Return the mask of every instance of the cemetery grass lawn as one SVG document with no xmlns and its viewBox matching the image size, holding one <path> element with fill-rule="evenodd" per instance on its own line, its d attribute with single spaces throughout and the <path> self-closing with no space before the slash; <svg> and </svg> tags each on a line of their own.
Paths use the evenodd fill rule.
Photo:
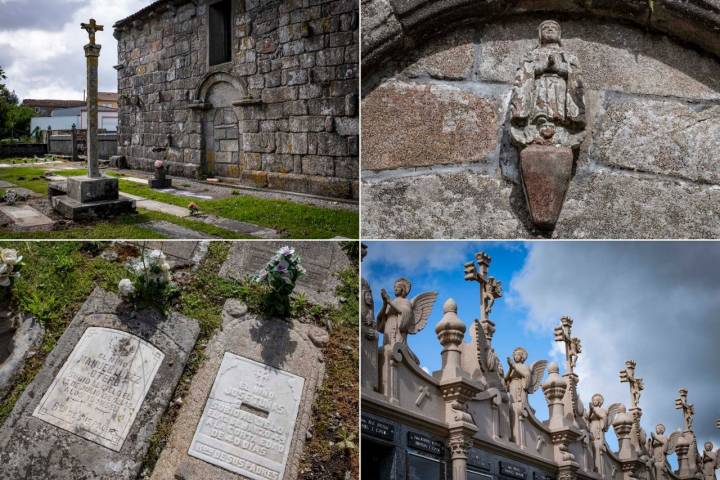
<svg viewBox="0 0 720 480">
<path fill-rule="evenodd" d="M 0 400 L 0 425 L 4 423 L 19 397 L 41 368 L 48 354 L 52 350 L 81 305 L 96 285 L 114 292 L 119 281 L 124 276 L 125 270 L 121 264 L 104 260 L 88 253 L 98 249 L 97 244 L 90 242 L 24 242 L 12 244 L 24 258 L 20 277 L 16 279 L 12 288 L 13 298 L 20 299 L 20 309 L 33 315 L 45 327 L 45 335 L 36 355 L 28 359 L 23 370 L 6 396 Z"/>
<path fill-rule="evenodd" d="M 324 208 L 287 201 L 266 199 L 245 195 L 233 196 L 225 199 L 203 200 L 180 197 L 167 193 L 159 192 L 146 186 L 120 178 L 120 191 L 186 208 L 191 201 L 199 206 L 201 213 L 205 213 L 271 228 L 286 233 L 288 238 L 300 239 L 304 238 L 313 239 L 331 238 L 337 236 L 357 239 L 359 234 L 359 215 L 355 212 Z M 0 168 L 0 179 L 42 194 L 46 194 L 48 181 L 41 177 L 45 170 L 39 167 Z M 62 170 L 53 173 L 62 176 L 76 176 L 86 174 L 86 169 Z M 224 238 L 238 238 L 219 235 Z M 179 222 L 171 220 L 174 224 Z"/>
<path fill-rule="evenodd" d="M 0 231 L 0 239 L 29 239 L 33 238 L 54 239 L 92 239 L 96 240 L 107 239 L 163 239 L 168 238 L 154 230 L 146 228 L 139 225 L 152 221 L 167 221 L 205 234 L 223 239 L 247 239 L 252 237 L 234 232 L 212 225 L 184 218 L 180 218 L 166 213 L 138 209 L 138 214 L 119 217 L 105 221 L 97 222 L 87 226 L 77 225 L 70 228 L 50 231 L 38 231 L 16 232 Z"/>
</svg>

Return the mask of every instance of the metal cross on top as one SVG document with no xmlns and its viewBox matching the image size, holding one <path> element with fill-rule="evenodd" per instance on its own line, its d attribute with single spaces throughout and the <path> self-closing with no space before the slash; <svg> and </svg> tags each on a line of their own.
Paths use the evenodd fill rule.
<svg viewBox="0 0 720 480">
<path fill-rule="evenodd" d="M 104 31 L 104 26 L 97 24 L 95 19 L 91 18 L 89 23 L 81 23 L 81 28 L 87 31 L 89 35 L 90 41 L 90 45 L 96 45 L 95 38 L 95 33 L 98 31 Z"/>
<path fill-rule="evenodd" d="M 475 262 L 468 262 L 464 264 L 465 281 L 477 281 L 480 285 L 481 315 L 480 320 L 484 322 L 489 320 L 489 315 L 492 309 L 495 299 L 502 297 L 502 287 L 501 282 L 492 277 L 488 277 L 488 269 L 491 259 L 486 253 L 480 252 L 475 255 L 479 268 L 477 268 Z"/>
</svg>

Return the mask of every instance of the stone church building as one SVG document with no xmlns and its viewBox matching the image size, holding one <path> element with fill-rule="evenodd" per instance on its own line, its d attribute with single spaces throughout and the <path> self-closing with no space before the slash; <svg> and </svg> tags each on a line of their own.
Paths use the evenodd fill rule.
<svg viewBox="0 0 720 480">
<path fill-rule="evenodd" d="M 130 168 L 152 170 L 155 160 L 163 160 L 170 174 L 191 177 L 225 177 L 247 186 L 341 198 L 358 198 L 358 6 L 355 0 L 193 0 L 159 0 L 114 25 L 118 46 L 119 117 L 118 151 Z"/>
</svg>

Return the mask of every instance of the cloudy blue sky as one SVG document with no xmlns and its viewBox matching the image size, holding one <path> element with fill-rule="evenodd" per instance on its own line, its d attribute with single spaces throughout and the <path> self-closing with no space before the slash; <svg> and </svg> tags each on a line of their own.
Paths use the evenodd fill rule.
<svg viewBox="0 0 720 480">
<path fill-rule="evenodd" d="M 88 42 L 87 32 L 80 29 L 80 23 L 86 22 L 92 17 L 105 27 L 105 31 L 97 33 L 97 43 L 102 44 L 99 77 L 100 91 L 117 91 L 117 76 L 113 66 L 117 64 L 117 44 L 113 36 L 112 24 L 150 4 L 149 0 L 0 0 L 0 64 L 6 72 L 8 89 L 15 91 L 21 99 L 32 98 L 82 99 L 85 86 L 85 62 L 83 46 Z"/>
<path fill-rule="evenodd" d="M 581 338 L 583 350 L 576 370 L 580 377 L 579 392 L 585 404 L 596 391 L 604 395 L 607 404 L 630 401 L 628 385 L 619 383 L 619 372 L 628 358 L 638 361 L 637 374 L 646 381 L 640 404 L 644 412 L 642 422 L 646 431 L 651 431 L 658 422 L 664 423 L 670 432 L 682 426 L 682 414 L 673 407 L 680 387 L 689 388 L 689 399 L 696 409 L 695 430 L 699 440 L 720 443 L 720 431 L 714 426 L 720 412 L 720 242 L 552 242 L 367 242 L 370 251 L 363 264 L 363 274 L 371 283 L 377 309 L 381 306 L 380 288 L 392 292 L 394 278 L 405 276 L 413 282 L 412 297 L 429 290 L 438 290 L 439 296 L 426 329 L 409 339 L 411 347 L 421 359 L 422 366 L 432 372 L 440 368 L 440 347 L 433 329 L 442 317 L 442 304 L 449 296 L 457 300 L 459 317 L 469 325 L 479 314 L 479 291 L 477 282 L 464 282 L 463 263 L 472 259 L 476 252 L 485 251 L 493 258 L 489 273 L 503 282 L 504 296 L 496 302 L 491 316 L 497 327 L 493 344 L 503 360 L 520 344 L 528 349 L 530 363 L 542 358 L 557 361 L 563 368 L 564 352 L 553 340 L 553 329 L 563 314 L 574 318 L 574 335 Z M 530 399 L 540 419 L 547 419 L 547 405 L 538 391 Z M 614 433 L 606 435 L 612 445 Z"/>
</svg>

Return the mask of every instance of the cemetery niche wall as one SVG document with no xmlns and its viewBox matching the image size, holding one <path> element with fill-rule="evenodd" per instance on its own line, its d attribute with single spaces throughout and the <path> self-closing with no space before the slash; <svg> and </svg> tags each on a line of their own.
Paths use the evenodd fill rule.
<svg viewBox="0 0 720 480">
<path fill-rule="evenodd" d="M 130 168 L 152 170 L 155 160 L 163 160 L 169 174 L 190 177 L 226 177 L 248 186 L 344 198 L 358 198 L 358 8 L 356 0 L 323 1 L 308 3 L 279 1 L 204 0 L 200 1 L 160 0 L 114 25 L 118 42 L 119 121 L 118 130 L 118 154 L 125 157 Z"/>
<path fill-rule="evenodd" d="M 363 235 L 372 238 L 524 238 L 540 236 L 579 238 L 718 238 L 720 202 L 718 151 L 720 144 L 720 14 L 715 0 L 514 1 L 368 0 L 363 2 L 362 157 Z M 547 27 L 555 19 L 557 41 L 551 43 L 539 27 Z M 534 170 L 525 164 L 531 160 L 538 166 Z"/>
<path fill-rule="evenodd" d="M 421 480 L 659 480 L 716 479 L 715 470 L 720 468 L 720 452 L 708 441 L 701 452 L 693 428 L 694 409 L 687 389 L 681 387 L 675 405 L 683 417 L 683 428 L 666 436 L 664 424 L 648 434 L 641 425 L 642 409 L 639 402 L 645 385 L 634 360 L 626 361 L 618 379 L 629 386 L 628 402 L 607 404 L 601 393 L 594 394 L 588 403 L 578 395 L 577 386 L 582 379 L 574 371 L 582 353 L 581 341 L 572 333 L 573 319 L 563 316 L 554 330 L 555 340 L 565 348 L 564 368 L 541 359 L 528 359 L 528 352 L 519 345 L 503 363 L 491 343 L 497 327 L 490 318 L 494 302 L 503 295 L 500 282 L 489 275 L 490 257 L 479 252 L 474 260 L 464 264 L 465 280 L 479 283 L 480 315 L 468 328 L 458 315 L 457 303 L 450 297 L 443 302 L 443 317 L 434 328 L 441 346 L 442 368 L 427 374 L 411 347 L 411 335 L 425 328 L 433 301 L 423 301 L 424 293 L 409 302 L 410 280 L 402 278 L 396 281 L 394 298 L 382 289 L 383 303 L 376 318 L 370 283 L 362 279 L 361 388 L 362 475 L 364 479 Z M 548 419 L 541 422 L 527 398 L 541 389 L 548 406 Z M 613 451 L 604 437 L 611 428 L 617 437 L 618 451 Z M 676 455 L 678 469 L 673 471 L 667 456 Z M 383 344 L 377 345 L 382 332 Z"/>
</svg>

